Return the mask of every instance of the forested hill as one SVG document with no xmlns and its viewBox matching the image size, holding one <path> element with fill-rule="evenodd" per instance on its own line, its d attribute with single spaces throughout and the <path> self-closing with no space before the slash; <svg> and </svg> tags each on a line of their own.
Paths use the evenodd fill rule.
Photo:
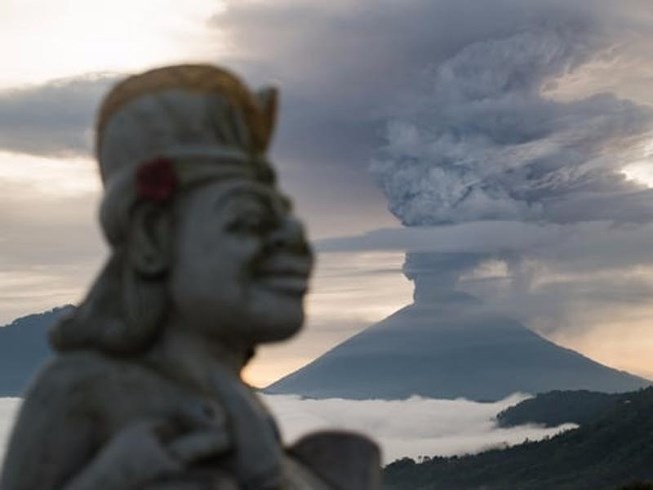
<svg viewBox="0 0 653 490">
<path fill-rule="evenodd" d="M 27 384 L 39 367 L 51 353 L 47 341 L 47 332 L 50 326 L 62 316 L 72 311 L 73 307 L 69 305 L 38 314 L 29 315 L 18 319 L 10 324 L 0 328 L 0 397 L 17 396 L 22 394 Z"/>
<path fill-rule="evenodd" d="M 435 458 L 418 464 L 409 459 L 403 459 L 389 465 L 385 470 L 386 489 L 391 490 L 428 490 L 432 489 L 465 490 L 479 489 L 490 490 L 610 490 L 620 488 L 633 481 L 653 481 L 653 387 L 626 396 L 596 421 L 542 442 L 529 442 L 503 450 L 493 450 L 472 456 L 447 458 Z"/>
<path fill-rule="evenodd" d="M 623 400 L 628 400 L 632 394 L 608 394 L 584 390 L 572 391 L 556 391 L 540 394 L 533 398 L 528 399 L 499 413 L 497 417 L 499 427 L 513 427 L 528 424 L 536 424 L 548 427 L 555 427 L 568 423 L 582 425 L 595 421 L 602 416 L 616 404 Z"/>
</svg>

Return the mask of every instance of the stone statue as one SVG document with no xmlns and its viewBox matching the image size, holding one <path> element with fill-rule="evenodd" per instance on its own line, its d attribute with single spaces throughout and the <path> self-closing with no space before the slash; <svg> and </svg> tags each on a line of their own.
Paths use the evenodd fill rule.
<svg viewBox="0 0 653 490">
<path fill-rule="evenodd" d="M 99 112 L 96 147 L 105 192 L 100 211 L 101 224 L 111 248 L 111 257 L 77 312 L 53 328 L 50 341 L 57 354 L 30 386 L 11 438 L 0 486 L 0 490 L 75 490 L 342 489 L 361 490 L 381 488 L 377 447 L 363 436 L 328 431 L 307 436 L 288 449 L 282 447 L 274 420 L 252 389 L 242 382 L 240 373 L 259 343 L 280 341 L 296 334 L 303 322 L 303 302 L 313 258 L 299 221 L 293 216 L 290 201 L 276 188 L 275 174 L 266 157 L 275 118 L 277 94 L 272 88 L 253 94 L 231 73 L 208 65 L 182 65 L 157 69 L 124 80 L 109 93 Z"/>
</svg>

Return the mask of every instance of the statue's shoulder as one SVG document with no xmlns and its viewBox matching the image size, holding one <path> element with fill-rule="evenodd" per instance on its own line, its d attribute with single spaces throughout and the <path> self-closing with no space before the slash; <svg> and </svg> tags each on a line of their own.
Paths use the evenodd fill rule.
<svg viewBox="0 0 653 490">
<path fill-rule="evenodd" d="M 46 391 L 58 392 L 61 397 L 68 397 L 80 393 L 88 394 L 87 391 L 101 391 L 127 389 L 134 380 L 148 384 L 166 384 L 165 379 L 139 362 L 108 356 L 98 352 L 89 350 L 80 350 L 57 355 L 43 366 L 28 390 L 27 397 L 35 393 Z"/>
<path fill-rule="evenodd" d="M 25 405 L 38 407 L 45 403 L 69 414 L 86 415 L 100 421 L 108 432 L 107 436 L 134 420 L 150 416 L 154 417 L 165 416 L 178 401 L 193 398 L 184 387 L 168 379 L 138 359 L 118 358 L 91 351 L 77 351 L 58 355 L 43 368 L 32 384 L 26 395 Z"/>
<path fill-rule="evenodd" d="M 74 353 L 55 357 L 42 368 L 27 390 L 9 441 L 2 477 L 2 489 L 53 488 L 42 483 L 59 481 L 86 463 L 90 456 L 97 448 L 95 430 L 98 425 L 95 415 L 96 404 L 86 387 L 102 373 L 110 370 L 109 364 L 98 357 L 84 353 Z M 41 463 L 32 465 L 33 471 L 24 471 L 26 461 L 35 461 L 39 459 L 52 462 L 48 465 Z"/>
<path fill-rule="evenodd" d="M 84 395 L 84 387 L 90 387 L 101 378 L 106 378 L 118 368 L 117 363 L 102 355 L 89 351 L 74 351 L 74 352 L 57 355 L 43 365 L 29 386 L 25 395 L 26 404 L 35 399 L 46 398 L 55 403 L 60 400 L 70 400 Z"/>
</svg>

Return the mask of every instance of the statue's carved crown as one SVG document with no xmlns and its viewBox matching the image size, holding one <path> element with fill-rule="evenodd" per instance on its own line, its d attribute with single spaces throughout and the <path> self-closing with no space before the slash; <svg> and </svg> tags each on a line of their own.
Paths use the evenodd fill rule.
<svg viewBox="0 0 653 490">
<path fill-rule="evenodd" d="M 111 117 L 131 102 L 141 97 L 169 90 L 180 90 L 193 93 L 208 95 L 214 94 L 223 96 L 244 118 L 251 135 L 251 151 L 263 153 L 269 144 L 274 127 L 277 109 L 277 91 L 272 88 L 267 88 L 255 94 L 251 92 L 241 80 L 229 71 L 212 65 L 197 64 L 195 65 L 180 65 L 158 68 L 128 78 L 114 87 L 104 100 L 100 108 L 97 120 L 97 148 L 101 146 L 104 130 Z"/>
<path fill-rule="evenodd" d="M 265 154 L 271 139 L 277 110 L 277 91 L 271 87 L 254 93 L 233 74 L 217 66 L 199 64 L 170 66 L 152 70 L 130 77 L 116 85 L 106 97 L 98 112 L 96 150 L 105 192 L 99 216 L 110 243 L 118 243 L 125 232 L 131 205 L 143 198 L 168 199 L 178 189 L 186 189 L 197 184 L 221 179 L 246 178 L 272 187 L 275 183 L 274 171 Z"/>
</svg>

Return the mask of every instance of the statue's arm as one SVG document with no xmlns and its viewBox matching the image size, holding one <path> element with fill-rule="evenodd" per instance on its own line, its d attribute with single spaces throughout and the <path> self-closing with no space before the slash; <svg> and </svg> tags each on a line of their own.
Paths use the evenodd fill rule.
<svg viewBox="0 0 653 490">
<path fill-rule="evenodd" d="M 37 382 L 23 403 L 11 436 L 4 463 L 0 490 L 61 490 L 63 484 L 70 476 L 88 463 L 94 453 L 94 441 L 92 435 L 93 420 L 81 410 L 74 410 L 66 401 L 66 396 L 58 392 L 58 383 Z"/>
<path fill-rule="evenodd" d="M 170 440 L 163 442 L 171 436 L 170 427 L 167 421 L 143 421 L 128 427 L 116 435 L 91 463 L 65 486 L 64 490 L 237 490 L 238 486 L 233 478 L 221 471 L 203 472 L 194 470 L 192 466 L 193 462 L 225 451 L 229 445 L 226 435 L 218 431 L 197 431 L 175 436 Z"/>
<path fill-rule="evenodd" d="M 183 464 L 166 450 L 161 440 L 162 421 L 142 421 L 127 427 L 102 444 L 99 434 L 103 433 L 103 421 L 92 409 L 92 399 L 78 383 L 67 383 L 58 377 L 49 376 L 46 372 L 29 393 L 22 406 L 13 431 L 5 459 L 0 486 L 0 490 L 118 490 L 137 489 L 146 482 L 180 472 Z"/>
<path fill-rule="evenodd" d="M 150 482 L 182 474 L 184 468 L 182 462 L 175 459 L 164 447 L 159 437 L 158 430 L 159 422 L 150 422 L 144 421 L 126 428 L 114 436 L 98 453 L 90 462 L 70 478 L 60 490 L 119 490 L 130 489 L 139 490 Z"/>
</svg>

